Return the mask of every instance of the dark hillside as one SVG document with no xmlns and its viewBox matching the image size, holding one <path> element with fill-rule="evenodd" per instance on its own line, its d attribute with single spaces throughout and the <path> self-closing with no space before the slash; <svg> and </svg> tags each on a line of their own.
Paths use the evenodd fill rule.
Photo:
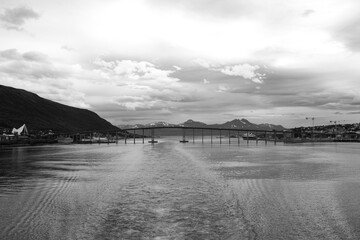
<svg viewBox="0 0 360 240">
<path fill-rule="evenodd" d="M 101 118 L 95 113 L 91 111 L 83 109 L 72 107 L 42 98 L 35 94 L 27 91 L 4 86 L 0 84 L 0 127 L 10 128 L 19 127 L 24 123 L 28 126 L 29 130 L 48 130 L 50 129 L 54 131 L 71 131 L 114 130 L 119 129 L 107 121 Z"/>
</svg>

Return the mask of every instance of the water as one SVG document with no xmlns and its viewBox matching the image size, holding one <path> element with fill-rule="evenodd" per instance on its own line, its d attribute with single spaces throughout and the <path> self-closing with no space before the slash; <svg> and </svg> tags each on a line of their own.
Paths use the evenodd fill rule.
<svg viewBox="0 0 360 240">
<path fill-rule="evenodd" d="M 236 139 L 231 145 L 191 143 L 185 144 L 164 140 L 157 144 L 81 145 L 4 148 L 0 150 L 0 239 L 360 239 L 360 149 L 358 144 L 330 144 L 278 145 L 251 142 L 247 147 L 244 141 L 238 147 Z"/>
</svg>

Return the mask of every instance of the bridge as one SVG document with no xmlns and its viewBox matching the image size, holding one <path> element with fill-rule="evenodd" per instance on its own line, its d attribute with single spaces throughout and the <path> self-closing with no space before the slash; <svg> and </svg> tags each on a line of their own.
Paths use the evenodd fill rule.
<svg viewBox="0 0 360 240">
<path fill-rule="evenodd" d="M 135 144 L 137 139 L 142 139 L 142 143 L 144 144 L 146 139 L 151 139 L 147 142 L 153 144 L 159 142 L 155 139 L 161 137 L 161 132 L 165 129 L 176 130 L 176 134 L 167 134 L 166 136 L 180 136 L 179 143 L 186 143 L 192 141 L 193 143 L 201 137 L 201 143 L 204 143 L 207 137 L 211 144 L 217 143 L 222 144 L 227 142 L 230 144 L 232 143 L 231 139 L 236 137 L 238 145 L 240 142 L 240 138 L 245 139 L 248 144 L 250 140 L 257 141 L 263 141 L 266 143 L 269 141 L 273 141 L 275 145 L 279 141 L 284 141 L 289 138 L 293 137 L 293 131 L 287 130 L 282 131 L 276 130 L 243 129 L 229 128 L 201 127 L 169 126 L 150 126 L 152 127 L 132 128 L 128 128 L 116 130 L 112 129 L 106 130 L 83 131 L 76 133 L 63 133 L 58 135 L 71 137 L 76 143 L 118 143 L 119 140 L 124 140 L 125 144 L 132 142 Z M 99 135 L 106 136 L 105 138 Z"/>
<path fill-rule="evenodd" d="M 240 144 L 240 138 L 243 138 L 248 144 L 249 140 L 262 141 L 266 143 L 269 141 L 273 141 L 275 145 L 276 142 L 292 136 L 292 131 L 279 131 L 275 130 L 269 131 L 270 130 L 248 129 L 225 128 L 203 127 L 196 127 L 174 126 L 153 126 L 155 127 L 132 128 L 122 129 L 125 133 L 124 139 L 126 144 L 130 138 L 128 134 L 132 132 L 133 143 L 135 144 L 138 137 L 142 138 L 142 143 L 145 143 L 145 138 L 152 138 L 148 143 L 157 144 L 155 131 L 165 129 L 174 129 L 182 131 L 182 139 L 178 142 L 182 143 L 186 143 L 190 141 L 187 138 L 187 133 L 190 132 L 188 136 L 193 141 L 191 142 L 195 143 L 195 136 L 201 136 L 201 143 L 205 143 L 204 142 L 205 137 L 210 137 L 210 143 L 212 144 L 215 142 L 214 137 L 219 139 L 219 144 L 224 143 L 223 138 L 228 138 L 228 143 L 231 144 L 231 138 L 237 138 L 237 143 Z M 146 135 L 146 131 L 149 132 L 150 130 L 150 135 Z M 139 131 L 141 133 L 139 136 Z M 195 134 L 197 131 L 197 135 Z"/>
</svg>

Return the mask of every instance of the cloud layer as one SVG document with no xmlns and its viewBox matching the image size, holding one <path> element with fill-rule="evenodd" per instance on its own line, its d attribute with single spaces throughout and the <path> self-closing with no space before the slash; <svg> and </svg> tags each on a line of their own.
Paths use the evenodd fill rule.
<svg viewBox="0 0 360 240">
<path fill-rule="evenodd" d="M 264 1 L 227 0 L 221 1 L 205 0 L 193 1 L 141 0 L 123 1 L 109 0 L 105 1 L 95 0 L 62 1 L 61 5 L 46 0 L 14 1 L 0 1 L 0 84 L 26 89 L 47 98 L 74 106 L 90 108 L 115 124 L 120 124 L 129 121 L 141 122 L 158 121 L 181 122 L 189 118 L 207 122 L 220 122 L 243 117 L 258 123 L 264 122 L 279 123 L 288 126 L 307 124 L 305 117 L 315 116 L 318 122 L 327 123 L 332 120 L 360 121 L 358 111 L 360 100 L 360 71 L 358 65 L 360 61 L 360 10 L 360 2 L 356 0 L 329 0 L 325 2 L 321 0 L 284 0 Z"/>
</svg>

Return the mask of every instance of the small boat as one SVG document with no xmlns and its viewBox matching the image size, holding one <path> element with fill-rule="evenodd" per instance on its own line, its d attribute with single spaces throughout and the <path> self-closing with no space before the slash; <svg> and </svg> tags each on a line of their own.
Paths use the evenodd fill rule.
<svg viewBox="0 0 360 240">
<path fill-rule="evenodd" d="M 251 133 L 246 133 L 242 135 L 243 140 L 256 140 L 257 138 L 257 136 L 255 134 Z"/>
</svg>

